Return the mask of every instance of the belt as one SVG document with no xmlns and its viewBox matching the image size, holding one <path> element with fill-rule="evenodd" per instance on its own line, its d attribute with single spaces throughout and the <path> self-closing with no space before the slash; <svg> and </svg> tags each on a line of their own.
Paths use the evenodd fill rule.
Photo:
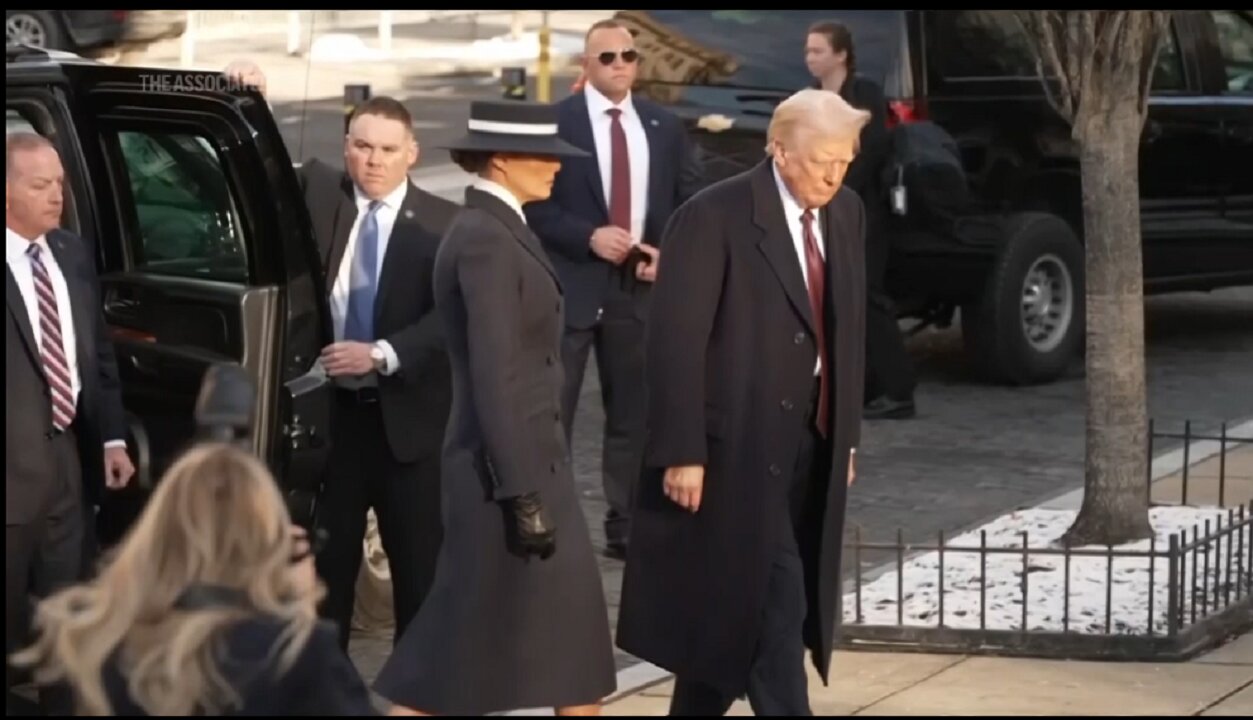
<svg viewBox="0 0 1253 720">
<path fill-rule="evenodd" d="M 377 387 L 363 387 L 355 389 L 337 388 L 335 393 L 339 399 L 344 402 L 355 405 L 362 405 L 377 404 L 380 400 L 379 391 Z"/>
</svg>

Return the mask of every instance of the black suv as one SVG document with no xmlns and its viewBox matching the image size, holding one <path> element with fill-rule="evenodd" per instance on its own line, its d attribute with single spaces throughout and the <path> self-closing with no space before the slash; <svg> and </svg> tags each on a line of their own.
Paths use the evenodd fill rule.
<svg viewBox="0 0 1253 720">
<path fill-rule="evenodd" d="M 283 480 L 297 520 L 308 520 L 328 445 L 323 441 L 330 411 L 330 386 L 306 375 L 331 333 L 319 255 L 292 163 L 267 104 L 260 94 L 235 90 L 217 73 L 163 71 L 114 66 L 37 50 L 11 47 L 6 54 L 6 131 L 33 130 L 54 140 L 66 170 L 64 226 L 92 243 L 101 273 L 104 312 L 115 344 L 130 428 L 130 442 L 141 480 L 155 478 L 196 434 L 194 409 L 206 369 L 217 363 L 237 363 L 245 369 L 257 389 L 251 446 Z M 131 510 L 143 503 L 143 488 L 135 487 Z"/>
<path fill-rule="evenodd" d="M 807 27 L 814 21 L 833 19 L 847 24 L 854 38 L 859 73 L 882 84 L 887 96 L 889 126 L 929 119 L 956 139 L 976 213 L 1009 219 L 1003 233 L 944 233 L 888 232 L 892 250 L 886 283 L 902 315 L 946 325 L 960 307 L 964 335 L 976 361 L 989 378 L 1018 383 L 1049 381 L 1061 375 L 1082 345 L 1083 254 L 1080 245 L 1083 228 L 1076 152 L 1068 127 L 1048 104 L 1026 39 L 1009 11 L 624 11 L 617 15 L 634 30 L 644 58 L 639 91 L 667 105 L 686 120 L 710 182 L 743 170 L 763 158 L 764 132 L 774 106 L 781 98 L 812 83 L 802 60 Z M 1146 290 L 1199 290 L 1253 283 L 1253 12 L 1224 10 L 1177 12 L 1158 62 L 1141 152 L 1142 223 Z"/>
</svg>

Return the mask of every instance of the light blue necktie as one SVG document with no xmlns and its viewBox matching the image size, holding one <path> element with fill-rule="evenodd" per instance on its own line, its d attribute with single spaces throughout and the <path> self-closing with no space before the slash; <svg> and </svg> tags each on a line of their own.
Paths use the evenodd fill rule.
<svg viewBox="0 0 1253 720">
<path fill-rule="evenodd" d="M 373 324 L 375 299 L 377 288 L 379 229 L 376 216 L 381 203 L 377 201 L 372 201 L 362 222 L 358 237 L 350 271 L 349 291 L 343 338 L 350 341 L 371 342 L 375 341 Z"/>
</svg>

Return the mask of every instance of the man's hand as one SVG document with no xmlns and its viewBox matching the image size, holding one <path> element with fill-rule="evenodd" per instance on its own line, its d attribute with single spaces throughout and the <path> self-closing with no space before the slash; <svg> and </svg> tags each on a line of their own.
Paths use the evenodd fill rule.
<svg viewBox="0 0 1253 720">
<path fill-rule="evenodd" d="M 328 376 L 332 377 L 349 376 L 363 376 L 374 370 L 374 363 L 371 357 L 372 344 L 352 341 L 345 341 L 331 344 L 322 350 L 321 359 Z"/>
<path fill-rule="evenodd" d="M 850 452 L 847 481 L 848 486 L 851 486 L 854 482 L 856 478 L 856 454 Z"/>
<path fill-rule="evenodd" d="M 118 490 L 125 488 L 135 473 L 135 469 L 126 449 L 122 447 L 110 447 L 104 449 L 104 460 L 106 485 L 109 489 Z"/>
<path fill-rule="evenodd" d="M 229 64 L 223 72 L 228 79 L 238 84 L 255 87 L 264 95 L 267 89 L 267 80 L 262 70 L 253 62 L 249 60 L 236 60 Z"/>
<path fill-rule="evenodd" d="M 671 500 L 685 509 L 693 513 L 697 512 L 701 503 L 705 468 L 701 466 L 681 466 L 667 468 L 664 473 L 663 486 L 666 496 Z"/>
<path fill-rule="evenodd" d="M 631 235 L 625 230 L 616 226 L 604 226 L 594 231 L 592 235 L 590 245 L 593 252 L 598 256 L 616 265 L 621 263 L 632 248 L 633 242 Z"/>
<path fill-rule="evenodd" d="M 643 252 L 649 256 L 649 263 L 641 263 L 636 266 L 636 276 L 638 280 L 645 282 L 655 282 L 657 274 L 659 259 L 659 249 L 644 243 L 640 243 L 637 247 Z"/>
</svg>

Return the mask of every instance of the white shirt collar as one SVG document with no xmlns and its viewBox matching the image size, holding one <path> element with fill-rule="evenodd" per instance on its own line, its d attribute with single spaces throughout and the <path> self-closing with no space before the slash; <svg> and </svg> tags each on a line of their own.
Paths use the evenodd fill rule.
<svg viewBox="0 0 1253 720">
<path fill-rule="evenodd" d="M 409 183 L 407 180 L 401 182 L 399 186 L 390 193 L 379 200 L 384 207 L 393 211 L 399 211 L 407 194 Z M 355 197 L 358 207 L 367 207 L 372 200 L 355 183 L 353 184 Z"/>
<path fill-rule="evenodd" d="M 521 204 L 515 196 L 508 190 L 500 184 L 488 179 L 480 177 L 475 177 L 472 183 L 472 187 L 487 193 L 491 194 L 507 204 L 511 208 L 515 211 L 525 224 L 526 218 Z"/>
<path fill-rule="evenodd" d="M 25 258 L 27 250 L 32 242 L 10 228 L 6 227 L 6 262 L 13 262 Z M 45 235 L 41 235 L 33 241 L 40 245 L 44 251 L 50 250 Z"/>
<path fill-rule="evenodd" d="M 589 83 L 584 87 L 584 93 L 590 114 L 594 116 L 604 116 L 609 109 L 616 107 L 622 110 L 624 116 L 634 114 L 632 95 L 630 91 L 621 103 L 615 104 L 608 98 Z"/>
</svg>

